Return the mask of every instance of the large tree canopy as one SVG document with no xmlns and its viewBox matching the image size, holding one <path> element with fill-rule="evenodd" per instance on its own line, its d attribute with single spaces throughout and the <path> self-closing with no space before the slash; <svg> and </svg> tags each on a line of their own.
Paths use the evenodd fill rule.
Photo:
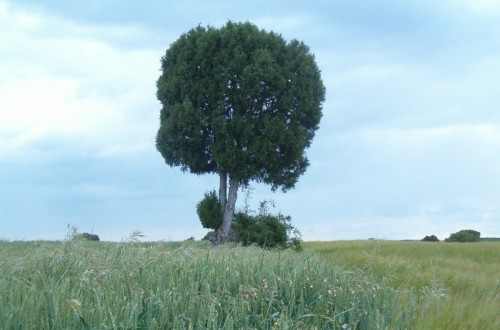
<svg viewBox="0 0 500 330">
<path fill-rule="evenodd" d="M 175 166 L 195 174 L 219 173 L 221 186 L 219 192 L 221 211 L 224 215 L 223 235 L 227 235 L 232 219 L 238 186 L 254 181 L 270 184 L 273 190 L 280 188 L 285 191 L 293 187 L 308 165 L 305 149 L 309 147 L 319 124 L 325 91 L 314 57 L 304 43 L 294 40 L 287 42 L 278 34 L 261 30 L 251 23 L 228 23 L 220 29 L 199 26 L 187 32 L 171 45 L 162 58 L 162 73 L 157 82 L 157 96 L 162 105 L 156 145 L 168 165 Z M 226 196 L 227 177 L 230 182 L 230 193 Z"/>
</svg>

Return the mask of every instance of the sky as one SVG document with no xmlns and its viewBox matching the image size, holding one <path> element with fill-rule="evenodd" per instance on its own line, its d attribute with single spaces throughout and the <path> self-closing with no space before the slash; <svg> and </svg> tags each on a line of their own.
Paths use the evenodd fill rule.
<svg viewBox="0 0 500 330">
<path fill-rule="evenodd" d="M 500 73 L 500 2 L 494 0 L 332 1 L 200 1 L 0 0 L 0 240 L 64 239 L 72 225 L 82 232 L 94 232 L 103 240 L 120 241 L 137 229 L 145 235 L 144 240 L 179 240 L 206 235 L 194 208 L 205 192 L 218 186 L 217 175 L 196 176 L 168 166 L 154 146 L 161 106 L 156 97 L 156 81 L 160 74 L 160 57 L 181 34 L 198 25 L 220 27 L 228 21 L 249 21 L 263 29 L 280 33 L 286 40 L 297 39 L 307 44 L 315 56 L 326 90 L 322 121 L 310 148 L 306 152 L 311 164 L 292 191 L 273 193 L 268 185 L 252 184 L 250 205 L 255 208 L 261 200 L 274 200 L 276 207 L 273 212 L 289 215 L 305 240 L 396 239 L 420 239 L 429 234 L 442 239 L 461 229 L 475 229 L 484 237 L 500 237 L 500 94 L 498 84 Z M 240 191 L 237 207 L 243 207 L 244 191 Z"/>
</svg>

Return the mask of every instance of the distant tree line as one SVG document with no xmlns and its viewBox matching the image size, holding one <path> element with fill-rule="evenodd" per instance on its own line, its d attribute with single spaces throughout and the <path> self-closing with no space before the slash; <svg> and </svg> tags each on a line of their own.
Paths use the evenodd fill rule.
<svg viewBox="0 0 500 330">
<path fill-rule="evenodd" d="M 480 234 L 481 236 L 480 232 L 474 230 L 468 229 L 466 230 L 461 230 L 455 233 L 453 233 L 449 236 L 450 237 L 445 239 L 445 242 L 479 242 L 481 239 Z M 439 242 L 440 240 L 434 235 L 429 235 L 431 236 L 426 236 L 420 241 L 431 242 Z"/>
</svg>

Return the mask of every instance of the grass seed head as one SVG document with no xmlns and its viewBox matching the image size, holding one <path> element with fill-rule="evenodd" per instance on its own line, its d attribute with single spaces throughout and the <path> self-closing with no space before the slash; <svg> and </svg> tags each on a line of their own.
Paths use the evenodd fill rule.
<svg viewBox="0 0 500 330">
<path fill-rule="evenodd" d="M 69 301 L 68 299 L 68 304 L 72 311 L 77 311 L 81 306 L 81 302 L 78 300 L 74 299 L 70 299 Z"/>
</svg>

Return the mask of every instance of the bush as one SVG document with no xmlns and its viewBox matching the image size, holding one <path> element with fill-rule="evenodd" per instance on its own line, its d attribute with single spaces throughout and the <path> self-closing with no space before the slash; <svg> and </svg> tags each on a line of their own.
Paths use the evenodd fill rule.
<svg viewBox="0 0 500 330">
<path fill-rule="evenodd" d="M 233 228 L 240 242 L 246 245 L 256 244 L 263 247 L 276 247 L 280 246 L 282 247 L 286 246 L 287 240 L 287 234 L 285 225 L 283 223 L 283 216 L 261 215 L 254 216 L 242 213 L 237 213 Z"/>
<path fill-rule="evenodd" d="M 291 216 L 285 216 L 280 213 L 276 215 L 269 213 L 267 205 L 273 202 L 265 201 L 261 203 L 259 214 L 253 216 L 246 208 L 246 212 L 239 212 L 235 214 L 235 221 L 232 226 L 232 230 L 236 236 L 236 240 L 246 246 L 256 244 L 262 247 L 271 248 L 282 248 L 291 247 L 296 250 L 301 250 L 301 244 L 300 233 L 296 228 L 291 225 Z"/>
<path fill-rule="evenodd" d="M 451 234 L 449 238 L 445 239 L 446 242 L 479 242 L 480 240 L 480 232 L 478 232 L 474 230 L 461 230 L 461 231 Z"/>
<path fill-rule="evenodd" d="M 209 191 L 211 192 L 206 192 L 203 199 L 198 203 L 196 207 L 199 218 L 204 228 L 213 229 L 217 229 L 222 225 L 223 219 L 220 209 L 219 199 L 215 190 Z"/>
<path fill-rule="evenodd" d="M 426 236 L 422 239 L 421 240 L 421 241 L 430 242 L 437 242 L 441 241 L 434 235 L 430 235 L 432 236 Z"/>
<path fill-rule="evenodd" d="M 81 240 L 96 241 L 100 241 L 100 240 L 99 236 L 95 234 L 86 233 L 83 233 L 75 235 L 73 239 Z"/>
</svg>

